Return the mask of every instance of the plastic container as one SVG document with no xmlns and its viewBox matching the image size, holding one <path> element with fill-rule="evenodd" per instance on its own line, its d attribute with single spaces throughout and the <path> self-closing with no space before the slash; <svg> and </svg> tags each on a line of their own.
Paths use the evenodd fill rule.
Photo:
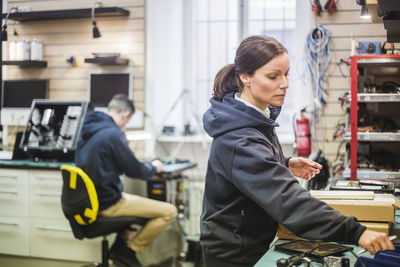
<svg viewBox="0 0 400 267">
<path fill-rule="evenodd" d="M 16 59 L 19 60 L 30 60 L 30 42 L 24 39 L 22 40 L 20 40 L 17 44 L 17 48 Z"/>
<path fill-rule="evenodd" d="M 17 46 L 18 42 L 14 41 L 11 41 L 9 44 L 9 60 L 17 60 Z"/>
<path fill-rule="evenodd" d="M 400 243 L 395 243 L 395 250 L 391 251 L 391 250 L 382 251 L 377 253 L 374 257 L 375 258 L 360 257 L 360 259 L 356 262 L 354 266 L 357 267 L 363 267 L 362 262 L 361 264 L 360 260 L 364 263 L 365 267 L 399 267 L 400 265 Z"/>
<path fill-rule="evenodd" d="M 31 43 L 31 50 L 30 59 L 33 60 L 37 60 L 39 61 L 43 59 L 43 46 L 40 40 L 38 39 L 33 39 Z"/>
</svg>

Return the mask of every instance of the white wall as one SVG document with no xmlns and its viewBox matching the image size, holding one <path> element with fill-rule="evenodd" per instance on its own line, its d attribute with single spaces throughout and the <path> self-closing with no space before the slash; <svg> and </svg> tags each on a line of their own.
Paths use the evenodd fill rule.
<svg viewBox="0 0 400 267">
<path fill-rule="evenodd" d="M 161 130 L 163 125 L 170 125 L 183 128 L 182 116 L 183 112 L 182 105 L 184 101 L 180 101 L 175 109 L 168 115 L 168 111 L 179 96 L 183 89 L 183 0 L 147 0 L 146 5 L 146 41 L 147 45 L 146 50 L 146 111 L 151 117 L 158 131 Z"/>
<path fill-rule="evenodd" d="M 292 67 L 295 68 L 293 72 L 294 76 L 292 88 L 296 90 L 300 102 L 298 105 L 299 110 L 305 107 L 312 105 L 313 94 L 311 86 L 309 82 L 305 84 L 301 76 L 306 72 L 308 76 L 307 63 L 305 57 L 305 43 L 307 36 L 311 29 L 315 27 L 315 18 L 308 2 L 305 5 L 303 0 L 296 0 L 296 44 L 298 44 L 296 47 L 295 61 Z"/>
</svg>

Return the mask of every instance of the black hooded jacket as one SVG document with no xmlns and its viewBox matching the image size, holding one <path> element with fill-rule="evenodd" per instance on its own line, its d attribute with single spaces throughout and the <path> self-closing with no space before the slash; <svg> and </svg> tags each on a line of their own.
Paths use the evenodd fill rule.
<svg viewBox="0 0 400 267">
<path fill-rule="evenodd" d="M 75 161 L 76 165 L 84 170 L 93 181 L 95 185 L 99 200 L 99 209 L 103 210 L 111 206 L 120 200 L 123 189 L 123 181 L 121 173 L 131 177 L 146 179 L 149 178 L 156 173 L 156 168 L 150 164 L 138 160 L 130 148 L 128 141 L 123 131 L 119 128 L 111 117 L 102 112 L 92 112 L 86 116 L 82 129 L 75 154 Z"/>
<path fill-rule="evenodd" d="M 325 203 L 311 196 L 307 190 L 303 189 L 290 171 L 285 165 L 285 160 L 274 127 L 278 126 L 275 120 L 281 109 L 277 107 L 270 107 L 270 118 L 267 118 L 259 112 L 234 98 L 234 93 L 228 93 L 222 101 L 212 98 L 210 108 L 204 115 L 203 119 L 204 127 L 208 134 L 213 137 L 208 164 L 201 222 L 201 244 L 206 257 L 220 261 L 229 262 L 243 266 L 253 266 L 268 249 L 276 234 L 278 222 L 282 224 L 295 234 L 304 238 L 357 244 L 358 240 L 365 228 L 357 222 L 354 217 L 347 217 L 332 209 Z"/>
</svg>

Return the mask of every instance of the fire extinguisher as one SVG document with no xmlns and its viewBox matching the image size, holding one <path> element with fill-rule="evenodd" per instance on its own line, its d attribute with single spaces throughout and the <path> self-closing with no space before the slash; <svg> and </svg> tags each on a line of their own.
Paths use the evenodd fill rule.
<svg viewBox="0 0 400 267">
<path fill-rule="evenodd" d="M 309 121 L 304 115 L 304 109 L 303 111 L 302 109 L 300 118 L 297 118 L 295 122 L 295 128 L 296 146 L 298 155 L 302 157 L 308 157 L 311 152 L 311 139 L 309 125 Z"/>
</svg>

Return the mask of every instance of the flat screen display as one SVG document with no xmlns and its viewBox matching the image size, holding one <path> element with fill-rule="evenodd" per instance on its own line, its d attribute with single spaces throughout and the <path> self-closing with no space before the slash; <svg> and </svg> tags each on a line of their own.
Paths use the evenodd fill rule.
<svg viewBox="0 0 400 267">
<path fill-rule="evenodd" d="M 106 107 L 114 95 L 119 94 L 123 94 L 127 95 L 132 100 L 132 72 L 107 72 L 95 73 L 91 72 L 93 73 L 89 73 L 89 100 L 94 107 Z"/>
<path fill-rule="evenodd" d="M 30 108 L 32 103 L 33 99 L 48 99 L 48 91 L 49 79 L 25 79 L 23 80 L 4 80 L 1 95 L 1 106 L 4 108 Z"/>
</svg>

